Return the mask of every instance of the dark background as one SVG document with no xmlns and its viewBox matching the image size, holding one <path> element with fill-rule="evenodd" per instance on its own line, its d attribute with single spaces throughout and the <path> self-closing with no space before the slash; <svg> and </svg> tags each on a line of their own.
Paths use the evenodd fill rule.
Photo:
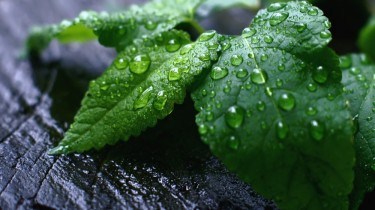
<svg viewBox="0 0 375 210">
<path fill-rule="evenodd" d="M 117 208 L 220 209 L 275 209 L 275 205 L 263 199 L 231 173 L 214 157 L 210 153 L 208 148 L 199 139 L 194 121 L 195 112 L 191 100 L 186 98 L 185 104 L 176 106 L 174 113 L 156 126 L 140 136 L 104 149 L 98 152 L 94 151 L 83 154 L 75 154 L 64 156 L 47 156 L 46 151 L 56 145 L 71 122 L 90 80 L 96 77 L 108 66 L 115 54 L 112 50 L 105 49 L 94 43 L 60 46 L 55 41 L 40 59 L 21 60 L 19 56 L 30 26 L 60 22 L 64 18 L 74 18 L 82 9 L 105 10 L 118 9 L 117 5 L 128 5 L 130 1 L 50 0 L 0 0 L 0 209 L 90 209 Z M 332 21 L 333 42 L 331 46 L 340 54 L 358 51 L 355 42 L 359 29 L 367 22 L 368 14 L 364 6 L 358 1 L 321 0 L 318 4 Z M 222 33 L 237 34 L 250 22 L 253 13 L 239 9 L 217 13 L 201 23 L 206 29 L 215 29 Z M 370 209 L 374 195 L 369 194 L 362 209 Z"/>
</svg>

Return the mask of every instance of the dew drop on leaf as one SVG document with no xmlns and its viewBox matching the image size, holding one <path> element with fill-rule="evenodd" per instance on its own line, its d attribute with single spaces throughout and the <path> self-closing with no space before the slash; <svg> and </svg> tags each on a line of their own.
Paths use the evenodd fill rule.
<svg viewBox="0 0 375 210">
<path fill-rule="evenodd" d="M 251 28 L 251 29 L 249 28 L 245 28 L 242 32 L 242 37 L 247 38 L 252 36 L 256 34 L 257 33 L 256 29 Z"/>
<path fill-rule="evenodd" d="M 282 12 L 278 13 L 274 13 L 270 19 L 269 22 L 271 26 L 275 26 L 283 22 L 288 18 L 289 14 L 288 12 Z"/>
<path fill-rule="evenodd" d="M 309 128 L 310 134 L 312 137 L 314 139 L 318 141 L 322 139 L 324 137 L 325 129 L 324 125 L 315 120 L 314 120 L 310 122 Z"/>
<path fill-rule="evenodd" d="M 228 140 L 228 146 L 232 149 L 237 150 L 239 146 L 239 139 L 234 136 L 230 136 Z"/>
<path fill-rule="evenodd" d="M 307 26 L 305 23 L 297 23 L 295 26 L 295 27 L 299 33 L 301 33 L 306 30 Z"/>
<path fill-rule="evenodd" d="M 279 97 L 278 102 L 279 107 L 286 111 L 288 111 L 292 110 L 295 106 L 295 98 L 292 94 L 288 93 L 284 93 Z"/>
<path fill-rule="evenodd" d="M 260 69 L 254 69 L 250 76 L 252 82 L 256 84 L 263 84 L 267 81 L 268 77 L 267 73 L 264 71 Z"/>
<path fill-rule="evenodd" d="M 361 72 L 360 68 L 356 67 L 352 67 L 351 69 L 350 67 L 350 73 L 354 75 L 357 75 L 361 73 Z"/>
<path fill-rule="evenodd" d="M 268 59 L 268 55 L 266 54 L 262 54 L 261 57 L 261 61 L 266 61 Z"/>
<path fill-rule="evenodd" d="M 184 55 L 191 51 L 191 50 L 193 47 L 193 45 L 192 44 L 189 44 L 185 45 L 185 46 L 181 48 L 180 53 L 180 55 Z"/>
<path fill-rule="evenodd" d="M 316 108 L 312 107 L 308 107 L 306 110 L 306 114 L 310 116 L 316 115 L 317 113 L 317 112 Z"/>
<path fill-rule="evenodd" d="M 170 39 L 167 44 L 165 48 L 166 48 L 166 51 L 170 52 L 174 52 L 178 50 L 179 48 L 180 50 L 181 45 L 180 41 L 177 39 Z"/>
<path fill-rule="evenodd" d="M 308 15 L 313 16 L 319 15 L 318 14 L 318 9 L 314 7 L 313 8 L 309 8 L 308 13 Z"/>
<path fill-rule="evenodd" d="M 208 127 L 204 124 L 200 124 L 198 128 L 198 132 L 202 135 L 203 135 L 207 134 L 208 130 Z"/>
<path fill-rule="evenodd" d="M 173 81 L 180 80 L 181 78 L 181 74 L 179 68 L 175 67 L 174 67 L 171 69 L 170 70 L 168 74 L 168 79 L 169 81 Z"/>
<path fill-rule="evenodd" d="M 120 70 L 124 69 L 128 67 L 128 62 L 126 58 L 124 58 L 118 57 L 120 58 L 116 58 L 114 62 L 116 68 Z"/>
<path fill-rule="evenodd" d="M 286 3 L 285 2 L 282 2 L 278 3 L 274 3 L 268 6 L 267 9 L 268 12 L 273 12 L 283 9 L 286 5 Z"/>
<path fill-rule="evenodd" d="M 285 69 L 285 65 L 283 63 L 279 63 L 278 66 L 278 70 L 280 71 L 284 71 Z"/>
<path fill-rule="evenodd" d="M 326 39 L 331 38 L 332 34 L 328 31 L 322 31 L 321 33 L 320 31 L 320 36 L 322 39 Z"/>
<path fill-rule="evenodd" d="M 151 63 L 151 61 L 150 57 L 146 54 L 142 54 L 134 57 L 130 63 L 129 68 L 130 66 L 130 71 L 136 74 L 141 74 L 147 71 Z"/>
<path fill-rule="evenodd" d="M 276 129 L 277 137 L 280 139 L 285 139 L 287 136 L 289 131 L 289 127 L 282 121 L 278 121 L 276 124 Z"/>
<path fill-rule="evenodd" d="M 164 109 L 167 99 L 167 95 L 163 92 L 165 91 L 159 91 L 157 94 L 156 98 L 153 104 L 153 106 L 155 109 L 160 111 Z"/>
<path fill-rule="evenodd" d="M 308 91 L 311 92 L 315 92 L 317 89 L 317 85 L 313 83 L 309 83 L 307 86 Z"/>
<path fill-rule="evenodd" d="M 255 56 L 253 52 L 252 52 L 248 54 L 248 57 L 252 59 L 254 59 Z"/>
<path fill-rule="evenodd" d="M 242 69 L 242 68 L 238 70 L 236 74 L 236 77 L 239 78 L 243 78 L 247 76 L 248 75 L 248 71 L 246 69 Z"/>
<path fill-rule="evenodd" d="M 271 44 L 273 42 L 273 38 L 271 36 L 267 35 L 264 37 L 264 41 L 269 44 Z"/>
<path fill-rule="evenodd" d="M 243 122 L 244 118 L 244 114 L 245 112 L 243 108 L 239 106 L 235 105 L 230 107 L 229 107 L 226 113 L 225 114 L 225 120 L 228 126 L 232 128 L 237 128 L 241 126 Z"/>
<path fill-rule="evenodd" d="M 278 78 L 276 81 L 276 85 L 279 89 L 283 84 L 283 81 L 282 80 Z"/>
<path fill-rule="evenodd" d="M 352 65 L 352 60 L 350 56 L 341 56 L 340 59 L 340 65 L 339 63 L 340 68 L 350 68 Z"/>
<path fill-rule="evenodd" d="M 214 80 L 218 80 L 223 78 L 227 76 L 228 74 L 228 69 L 224 67 L 223 68 L 218 66 L 215 66 L 212 70 L 210 74 L 210 77 Z"/>
<path fill-rule="evenodd" d="M 198 41 L 205 42 L 203 41 L 207 41 L 211 39 L 216 35 L 216 31 L 212 30 L 208 30 L 210 31 L 207 31 L 201 34 L 199 38 L 198 37 Z"/>
<path fill-rule="evenodd" d="M 242 65 L 243 59 L 241 55 L 232 55 L 231 59 L 230 60 L 231 64 L 234 66 L 239 66 L 241 63 Z"/>
<path fill-rule="evenodd" d="M 147 22 L 146 20 L 145 27 L 147 30 L 154 30 L 157 26 L 158 24 L 151 20 L 148 20 Z"/>
<path fill-rule="evenodd" d="M 262 101 L 258 101 L 256 105 L 257 110 L 260 111 L 264 111 L 266 106 L 265 104 L 266 103 Z"/>
<path fill-rule="evenodd" d="M 206 52 L 201 54 L 197 57 L 202 61 L 209 61 L 210 59 L 210 55 Z"/>
<path fill-rule="evenodd" d="M 133 106 L 135 110 L 142 108 L 146 106 L 149 100 L 151 94 L 153 90 L 153 86 L 148 87 L 145 91 L 144 90 L 141 94 L 135 101 Z"/>
<path fill-rule="evenodd" d="M 326 82 L 328 78 L 328 73 L 324 67 L 322 66 L 320 66 L 316 68 L 312 75 L 314 81 L 318 83 L 322 83 L 321 84 Z"/>
</svg>

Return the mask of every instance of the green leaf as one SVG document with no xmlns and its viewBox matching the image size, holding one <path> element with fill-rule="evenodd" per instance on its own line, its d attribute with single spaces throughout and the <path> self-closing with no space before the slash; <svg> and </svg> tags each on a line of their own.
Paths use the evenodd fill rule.
<svg viewBox="0 0 375 210">
<path fill-rule="evenodd" d="M 367 24 L 361 31 L 359 37 L 358 43 L 360 50 L 370 56 L 372 60 L 375 60 L 375 50 L 373 46 L 375 46 L 375 17 L 372 17 Z"/>
<path fill-rule="evenodd" d="M 151 38 L 156 36 L 165 31 L 172 29 L 181 22 L 193 22 L 193 13 L 202 0 L 182 1 L 184 0 L 156 0 L 146 4 L 141 7 L 133 5 L 128 11 L 112 13 L 103 12 L 99 13 L 92 11 L 84 11 L 76 18 L 72 20 L 63 20 L 60 24 L 43 27 L 37 27 L 33 28 L 27 41 L 27 52 L 35 52 L 39 53 L 47 47 L 51 40 L 55 38 L 64 43 L 78 41 L 78 42 L 91 41 L 97 37 L 101 44 L 108 47 L 114 47 L 119 51 L 131 43 L 135 39 L 143 37 L 147 37 Z"/>
<path fill-rule="evenodd" d="M 115 144 L 119 139 L 126 140 L 131 136 L 135 136 L 148 127 L 156 125 L 158 119 L 162 119 L 172 112 L 174 104 L 183 102 L 186 89 L 203 70 L 211 67 L 211 62 L 217 60 L 220 47 L 216 44 L 219 37 L 214 31 L 202 36 L 211 38 L 207 40 L 203 40 L 190 44 L 189 37 L 186 33 L 175 31 L 163 33 L 154 40 L 150 39 L 139 40 L 124 49 L 117 57 L 114 62 L 104 73 L 101 77 L 91 82 L 88 92 L 83 100 L 81 108 L 75 118 L 74 122 L 59 145 L 49 153 L 56 154 L 87 151 L 92 148 L 99 149 L 106 144 Z"/>
<path fill-rule="evenodd" d="M 260 5 L 260 0 L 234 0 L 230 1 L 216 0 L 207 0 L 202 4 L 198 10 L 198 14 L 199 12 L 201 16 L 207 16 L 212 13 L 216 11 L 218 11 L 226 9 L 233 7 L 240 7 L 254 9 L 259 9 Z"/>
<path fill-rule="evenodd" d="M 193 96 L 196 108 L 199 112 L 196 119 L 203 141 L 209 145 L 213 153 L 225 163 L 229 169 L 235 172 L 258 192 L 270 199 L 275 200 L 281 209 L 348 209 L 348 195 L 352 190 L 354 158 L 352 118 L 345 104 L 345 99 L 342 94 L 341 74 L 338 59 L 334 52 L 326 47 L 331 38 L 329 30 L 330 23 L 319 9 L 306 2 L 290 2 L 286 4 L 274 4 L 259 12 L 250 26 L 244 30 L 240 37 L 227 37 L 222 43 L 224 51 L 200 87 L 194 91 Z"/>
<path fill-rule="evenodd" d="M 375 185 L 375 65 L 369 62 L 367 57 L 362 54 L 353 54 L 351 55 L 343 56 L 340 58 L 343 71 L 343 81 L 345 94 L 350 104 L 350 110 L 357 123 L 355 138 L 356 161 L 354 187 L 350 197 L 351 201 L 351 209 L 358 209 L 358 208 L 362 201 L 365 193 L 373 190 Z"/>
</svg>

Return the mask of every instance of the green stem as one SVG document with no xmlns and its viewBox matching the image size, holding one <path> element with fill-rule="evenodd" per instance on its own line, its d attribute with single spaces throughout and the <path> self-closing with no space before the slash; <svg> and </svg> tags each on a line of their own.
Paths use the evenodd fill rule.
<svg viewBox="0 0 375 210">
<path fill-rule="evenodd" d="M 196 20 L 192 19 L 187 22 L 190 23 L 196 31 L 200 34 L 201 34 L 206 31 Z"/>
</svg>

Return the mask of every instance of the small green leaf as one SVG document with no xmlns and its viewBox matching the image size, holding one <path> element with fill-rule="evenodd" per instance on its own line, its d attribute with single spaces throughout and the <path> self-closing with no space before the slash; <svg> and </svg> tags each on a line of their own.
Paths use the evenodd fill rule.
<svg viewBox="0 0 375 210">
<path fill-rule="evenodd" d="M 211 74 L 207 75 L 201 86 L 194 91 L 193 96 L 196 108 L 199 112 L 196 119 L 203 141 L 209 145 L 213 153 L 219 157 L 229 169 L 235 172 L 258 192 L 268 198 L 275 200 L 280 209 L 348 209 L 348 196 L 352 189 L 354 158 L 352 119 L 342 94 L 341 74 L 338 58 L 333 51 L 326 47 L 331 39 L 328 20 L 319 9 L 306 2 L 290 2 L 284 5 L 274 4 L 258 13 L 249 28 L 245 29 L 240 37 L 229 37 L 221 41 L 223 51 L 217 63 L 213 65 Z M 228 73 L 221 73 L 225 69 Z"/>
<path fill-rule="evenodd" d="M 75 118 L 75 122 L 71 126 L 58 146 L 49 152 L 53 154 L 57 154 L 86 151 L 92 148 L 99 149 L 106 144 L 115 144 L 119 139 L 126 140 L 131 136 L 139 135 L 145 129 L 156 124 L 157 120 L 165 117 L 172 112 L 174 104 L 183 102 L 186 89 L 202 71 L 210 67 L 212 62 L 218 59 L 219 46 L 212 47 L 219 37 L 216 33 L 208 40 L 198 42 L 190 44 L 189 36 L 185 33 L 176 31 L 165 32 L 153 39 L 137 40 L 134 44 L 127 47 L 119 54 L 113 63 L 104 73 L 101 77 L 91 82 L 88 92 L 83 100 L 81 108 Z M 170 47 L 172 42 L 173 48 Z"/>
<path fill-rule="evenodd" d="M 373 190 L 375 185 L 375 113 L 375 65 L 369 62 L 367 57 L 362 54 L 353 54 L 351 55 L 347 55 L 340 58 L 343 75 L 344 92 L 349 102 L 350 106 L 349 106 L 353 116 L 355 116 L 356 126 L 355 143 L 356 159 L 354 189 L 350 196 L 351 202 L 351 209 L 358 209 L 358 208 L 362 201 L 365 193 Z"/>
<path fill-rule="evenodd" d="M 372 17 L 367 24 L 361 31 L 359 37 L 358 43 L 361 50 L 363 52 L 370 56 L 372 60 L 375 60 L 375 48 L 372 46 L 375 46 L 375 17 Z"/>
<path fill-rule="evenodd" d="M 78 42 L 91 41 L 97 37 L 99 42 L 103 45 L 109 47 L 114 47 L 119 51 L 131 43 L 135 39 L 143 37 L 147 37 L 151 38 L 156 36 L 165 31 L 172 29 L 178 24 L 182 22 L 191 22 L 193 17 L 193 13 L 202 0 L 185 1 L 179 0 L 156 0 L 139 7 L 134 5 L 128 11 L 109 14 L 105 12 L 98 13 L 93 11 L 84 11 L 76 18 L 72 20 L 64 20 L 58 25 L 54 25 L 43 27 L 37 27 L 33 28 L 27 41 L 27 52 L 35 52 L 39 53 L 55 38 L 64 43 L 78 41 Z"/>
</svg>

